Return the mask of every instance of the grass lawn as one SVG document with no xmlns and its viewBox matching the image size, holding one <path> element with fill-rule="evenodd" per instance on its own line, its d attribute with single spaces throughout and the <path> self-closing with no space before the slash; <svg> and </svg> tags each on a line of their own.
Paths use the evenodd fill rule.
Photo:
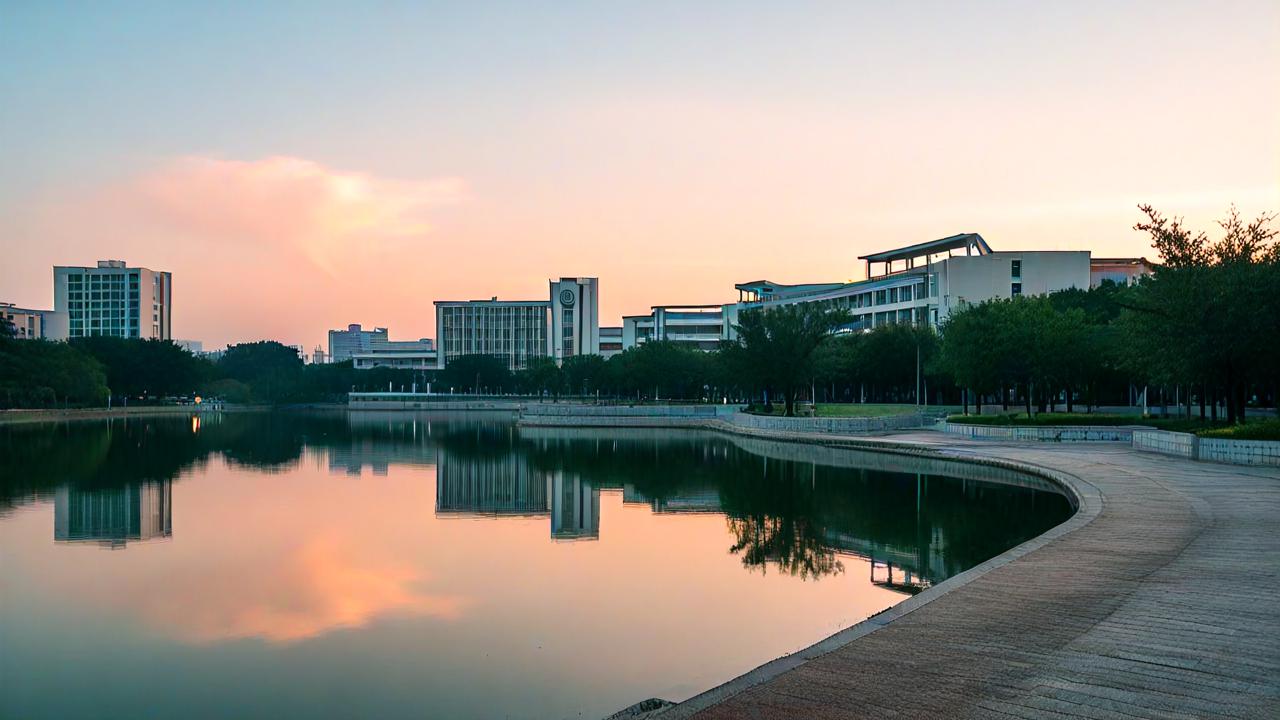
<svg viewBox="0 0 1280 720">
<path fill-rule="evenodd" d="M 909 404 L 829 403 L 818 403 L 816 413 L 816 417 L 878 417 L 909 414 L 920 410 L 917 406 Z"/>
<path fill-rule="evenodd" d="M 975 416 L 952 415 L 947 418 L 951 422 L 980 425 L 1021 426 L 1044 426 L 1089 425 L 1106 426 L 1129 425 L 1148 427 L 1177 432 L 1191 432 L 1202 436 L 1242 439 L 1280 440 L 1280 420 L 1252 420 L 1244 425 L 1228 426 L 1223 421 L 1216 424 L 1196 418 L 1144 418 L 1134 415 L 1094 413 L 1039 413 L 1032 419 L 1024 413 Z"/>
<path fill-rule="evenodd" d="M 878 417 L 909 414 L 921 409 L 911 404 L 831 403 L 818 403 L 816 410 L 816 417 Z M 780 402 L 773 406 L 773 415 L 780 416 L 784 413 L 784 407 Z M 797 403 L 797 413 L 802 415 L 808 412 L 808 403 Z M 765 414 L 756 409 L 755 414 Z M 937 409 L 931 406 L 930 410 Z"/>
<path fill-rule="evenodd" d="M 1196 433 L 1203 437 L 1208 437 L 1247 440 L 1259 440 L 1280 441 L 1280 419 L 1262 420 L 1255 419 L 1240 425 L 1202 430 Z"/>
</svg>

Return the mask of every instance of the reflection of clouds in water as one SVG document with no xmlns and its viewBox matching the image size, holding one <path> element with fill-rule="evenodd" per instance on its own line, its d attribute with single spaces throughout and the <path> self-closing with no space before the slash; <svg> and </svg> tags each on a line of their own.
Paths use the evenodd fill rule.
<svg viewBox="0 0 1280 720">
<path fill-rule="evenodd" d="M 456 596 L 432 594 L 424 590 L 426 578 L 408 563 L 381 560 L 371 553 L 355 553 L 348 539 L 330 534 L 309 539 L 293 552 L 280 557 L 280 564 L 251 564 L 251 574 L 229 584 L 214 574 L 199 574 L 162 599 L 145 614 L 153 623 L 183 640 L 200 643 L 243 638 L 260 638 L 273 642 L 290 642 L 310 638 L 336 629 L 362 627 L 377 618 L 393 614 L 454 619 L 461 615 L 465 600 Z"/>
</svg>

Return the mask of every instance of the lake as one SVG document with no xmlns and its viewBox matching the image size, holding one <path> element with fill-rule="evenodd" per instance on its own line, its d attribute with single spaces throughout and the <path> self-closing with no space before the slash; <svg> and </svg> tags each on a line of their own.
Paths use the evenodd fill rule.
<svg viewBox="0 0 1280 720">
<path fill-rule="evenodd" d="M 1046 530 L 1071 515 L 1069 500 L 1043 483 L 991 469 L 967 469 L 914 459 L 741 438 L 701 431 L 521 429 L 506 414 L 278 413 L 218 414 L 0 426 L 0 716 L 13 718 L 270 717 L 345 718 L 598 718 L 651 696 L 679 701 L 837 632 Z"/>
</svg>

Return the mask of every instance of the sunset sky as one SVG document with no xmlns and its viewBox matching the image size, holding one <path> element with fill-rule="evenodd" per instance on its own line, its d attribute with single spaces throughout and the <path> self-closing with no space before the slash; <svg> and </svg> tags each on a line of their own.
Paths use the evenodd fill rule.
<svg viewBox="0 0 1280 720">
<path fill-rule="evenodd" d="M 659 304 L 730 301 L 734 282 L 765 278 L 785 283 L 859 279 L 858 255 L 962 232 L 980 232 L 995 249 L 1089 249 L 1098 255 L 1152 255 L 1144 238 L 1133 230 L 1138 202 L 1149 202 L 1208 231 L 1233 201 L 1247 215 L 1280 210 L 1280 2 L 990 3 L 372 3 L 72 3 L 0 0 L 0 301 L 38 307 L 52 306 L 52 266 L 114 258 L 174 273 L 174 336 L 220 344 L 266 338 L 316 347 L 329 329 L 355 322 L 390 327 L 393 340 L 435 335 L 433 299 L 544 299 L 551 276 L 599 276 L 603 325 Z"/>
</svg>

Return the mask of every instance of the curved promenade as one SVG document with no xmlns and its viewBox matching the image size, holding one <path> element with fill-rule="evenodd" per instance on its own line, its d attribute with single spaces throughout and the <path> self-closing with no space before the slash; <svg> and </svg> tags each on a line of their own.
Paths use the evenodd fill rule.
<svg viewBox="0 0 1280 720">
<path fill-rule="evenodd" d="M 869 439 L 754 432 L 746 434 L 1034 467 L 1068 485 L 1080 496 L 1080 513 L 1056 529 L 806 650 L 780 659 L 658 714 L 662 720 L 677 718 L 1117 718 L 1280 717 L 1280 470 L 1193 462 L 1104 443 L 1054 444 L 970 440 L 935 432 L 913 431 Z"/>
</svg>

